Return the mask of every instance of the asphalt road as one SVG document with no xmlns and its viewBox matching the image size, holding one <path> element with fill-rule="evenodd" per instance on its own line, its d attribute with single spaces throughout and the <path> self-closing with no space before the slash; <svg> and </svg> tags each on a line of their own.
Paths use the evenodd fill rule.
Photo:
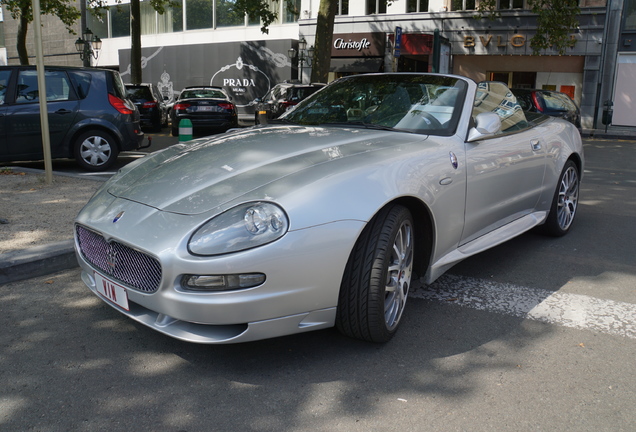
<svg viewBox="0 0 636 432">
<path fill-rule="evenodd" d="M 382 346 L 344 338 L 333 329 L 241 345 L 205 346 L 176 341 L 128 320 L 85 289 L 76 270 L 0 286 L 0 405 L 0 430 L 13 431 L 450 431 L 633 431 L 636 424 L 636 373 L 636 223 L 636 142 L 585 140 L 587 162 L 577 220 L 568 236 L 554 240 L 532 232 L 458 264 L 431 287 L 418 287 L 410 297 L 400 330 L 392 341 Z"/>
</svg>

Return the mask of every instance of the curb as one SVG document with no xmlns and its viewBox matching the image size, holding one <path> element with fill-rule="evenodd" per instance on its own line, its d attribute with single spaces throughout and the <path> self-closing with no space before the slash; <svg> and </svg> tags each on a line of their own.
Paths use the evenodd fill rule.
<svg viewBox="0 0 636 432">
<path fill-rule="evenodd" d="M 75 255 L 73 240 L 67 240 L 46 245 L 38 246 L 15 252 L 6 253 L 0 255 L 0 285 L 8 283 L 45 275 L 68 269 L 78 267 L 78 263 Z"/>
</svg>

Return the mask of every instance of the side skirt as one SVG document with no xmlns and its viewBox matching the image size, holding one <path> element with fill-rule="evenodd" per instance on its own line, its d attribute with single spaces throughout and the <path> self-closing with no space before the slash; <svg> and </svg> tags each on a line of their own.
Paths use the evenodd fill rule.
<svg viewBox="0 0 636 432">
<path fill-rule="evenodd" d="M 524 233 L 544 222 L 548 215 L 548 211 L 539 211 L 527 215 L 505 225 L 468 243 L 465 244 L 445 255 L 431 265 L 426 274 L 424 282 L 428 284 L 432 283 L 454 265 L 466 258 L 496 246 Z"/>
</svg>

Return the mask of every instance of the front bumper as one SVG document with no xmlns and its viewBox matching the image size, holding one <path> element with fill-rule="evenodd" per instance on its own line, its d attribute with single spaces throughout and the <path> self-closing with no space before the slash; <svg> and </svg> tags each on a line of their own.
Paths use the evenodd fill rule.
<svg viewBox="0 0 636 432">
<path fill-rule="evenodd" d="M 152 293 L 143 292 L 114 280 L 126 289 L 129 303 L 128 312 L 100 296 L 103 300 L 123 314 L 160 332 L 182 340 L 199 343 L 234 343 L 274 337 L 330 327 L 334 325 L 340 283 L 351 248 L 363 224 L 358 221 L 341 221 L 301 230 L 289 232 L 278 241 L 250 250 L 216 257 L 195 257 L 187 253 L 186 245 L 192 231 L 185 231 L 176 236 L 161 236 L 156 233 L 174 232 L 176 227 L 183 226 L 194 227 L 199 226 L 194 216 L 176 215 L 155 210 L 153 215 L 147 215 L 147 207 L 129 201 L 125 206 L 117 206 L 118 210 L 125 207 L 126 217 L 129 221 L 140 221 L 141 226 L 152 226 L 153 230 L 146 230 L 133 226 L 117 235 L 117 239 L 124 238 L 129 246 L 153 256 L 161 263 L 162 275 L 158 288 Z M 264 273 L 267 281 L 254 288 L 229 291 L 195 292 L 184 289 L 181 283 L 184 274 L 208 275 L 253 273 Z M 98 296 L 95 284 L 95 270 L 83 255 L 76 240 L 76 251 L 85 284 Z M 83 221 L 80 214 L 80 223 L 94 231 L 102 233 L 110 242 L 113 238 L 104 231 L 119 227 L 111 222 L 91 224 Z"/>
</svg>

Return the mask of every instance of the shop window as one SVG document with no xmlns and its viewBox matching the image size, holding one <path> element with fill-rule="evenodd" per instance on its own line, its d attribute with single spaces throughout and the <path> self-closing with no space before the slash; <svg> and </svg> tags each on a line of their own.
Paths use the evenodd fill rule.
<svg viewBox="0 0 636 432">
<path fill-rule="evenodd" d="M 526 8 L 525 3 L 524 5 L 524 0 L 499 0 L 499 9 L 505 10 L 510 9 L 522 9 Z"/>
<path fill-rule="evenodd" d="M 338 3 L 338 9 L 336 14 L 339 15 L 348 15 L 349 13 L 349 0 L 339 0 Z"/>
<path fill-rule="evenodd" d="M 111 24 L 111 35 L 113 38 L 118 37 L 130 36 L 130 4 L 121 4 L 110 8 Z"/>
<path fill-rule="evenodd" d="M 386 14 L 387 10 L 387 0 L 367 0 L 366 15 L 378 14 Z"/>
<path fill-rule="evenodd" d="M 636 31 L 636 0 L 624 0 L 624 26 L 623 31 Z"/>
<path fill-rule="evenodd" d="M 212 28 L 213 16 L 213 3 L 209 0 L 185 0 L 186 30 L 203 29 L 207 29 Z"/>
<path fill-rule="evenodd" d="M 291 4 L 287 2 L 280 2 L 284 4 L 284 12 L 282 15 L 283 19 L 283 23 L 293 23 L 297 22 L 300 14 L 300 0 L 294 0 Z"/>
<path fill-rule="evenodd" d="M 536 77 L 536 72 L 487 72 L 488 81 L 497 81 L 505 83 L 512 89 L 531 89 L 535 87 Z"/>
<path fill-rule="evenodd" d="M 474 0 L 452 0 L 451 3 L 451 10 L 454 11 L 462 11 L 475 10 L 476 8 L 476 1 Z"/>
<path fill-rule="evenodd" d="M 86 14 L 87 23 L 87 27 L 97 36 L 103 39 L 109 37 L 108 26 L 108 11 L 105 11 L 96 16 L 91 13 Z"/>
<path fill-rule="evenodd" d="M 216 0 L 216 27 L 245 26 L 245 16 L 242 11 L 237 10 L 235 0 Z"/>
<path fill-rule="evenodd" d="M 156 34 L 157 32 L 157 14 L 155 10 L 151 4 L 147 2 L 140 2 L 141 21 L 141 35 Z"/>
<path fill-rule="evenodd" d="M 164 14 L 157 14 L 157 33 L 167 33 L 178 32 L 183 31 L 183 8 L 179 1 L 179 4 L 171 7 L 167 7 Z"/>
<path fill-rule="evenodd" d="M 429 4 L 429 0 L 408 0 L 407 7 L 407 13 L 426 12 L 428 12 Z"/>
</svg>

